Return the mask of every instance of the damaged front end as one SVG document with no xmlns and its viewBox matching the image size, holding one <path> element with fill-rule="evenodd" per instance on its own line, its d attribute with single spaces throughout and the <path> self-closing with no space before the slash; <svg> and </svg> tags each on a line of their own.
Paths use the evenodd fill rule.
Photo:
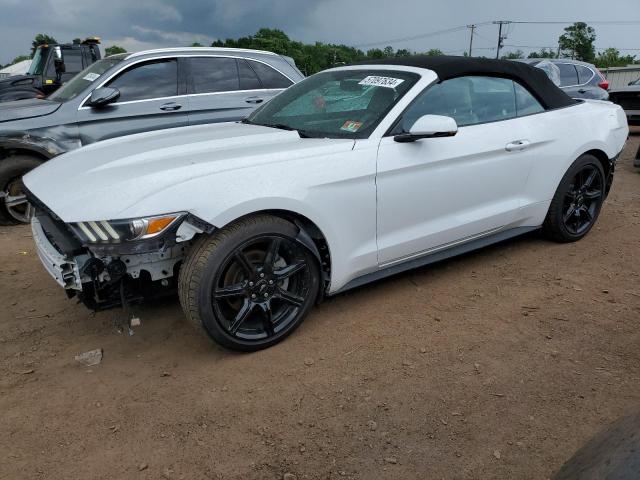
<svg viewBox="0 0 640 480">
<path fill-rule="evenodd" d="M 176 293 L 179 268 L 188 246 L 196 234 L 213 231 L 213 227 L 196 217 L 182 212 L 158 216 L 116 221 L 96 221 L 65 223 L 32 195 L 28 195 L 36 211 L 31 223 L 38 254 L 47 271 L 65 290 L 69 298 L 76 297 L 90 309 L 101 310 L 120 306 L 126 309 L 130 304 Z"/>
</svg>

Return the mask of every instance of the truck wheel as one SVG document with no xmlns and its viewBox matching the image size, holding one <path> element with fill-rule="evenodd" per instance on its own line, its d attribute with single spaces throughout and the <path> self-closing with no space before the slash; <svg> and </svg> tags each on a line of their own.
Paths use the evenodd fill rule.
<svg viewBox="0 0 640 480">
<path fill-rule="evenodd" d="M 0 160 L 0 226 L 13 225 L 21 223 L 30 223 L 31 207 L 27 201 L 23 189 L 22 176 L 38 166 L 43 162 L 33 157 L 20 155 L 16 155 Z"/>
<path fill-rule="evenodd" d="M 198 330 L 206 332 L 217 343 L 227 348 L 243 351 L 256 351 L 276 344 L 294 331 L 302 322 L 316 301 L 320 284 L 319 268 L 315 256 L 302 244 L 296 240 L 299 228 L 285 220 L 268 214 L 243 219 L 208 236 L 200 238 L 192 247 L 183 264 L 179 276 L 179 293 L 181 304 L 187 318 Z"/>
<path fill-rule="evenodd" d="M 553 198 L 543 226 L 543 231 L 547 237 L 553 240 L 564 243 L 577 241 L 584 237 L 594 225 L 600 212 L 605 196 L 605 178 L 603 169 L 599 160 L 591 155 L 585 154 L 577 159 L 568 170 L 561 181 Z"/>
</svg>

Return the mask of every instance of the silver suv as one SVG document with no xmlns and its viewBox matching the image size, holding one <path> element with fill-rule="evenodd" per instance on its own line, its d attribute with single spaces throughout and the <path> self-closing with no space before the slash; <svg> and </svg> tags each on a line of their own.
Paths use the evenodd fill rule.
<svg viewBox="0 0 640 480">
<path fill-rule="evenodd" d="M 536 58 L 532 59 L 520 60 L 534 66 L 543 61 L 548 61 L 556 65 L 560 71 L 560 88 L 573 98 L 581 98 L 603 100 L 608 100 L 609 83 L 605 76 L 592 64 L 576 60 L 562 58 L 558 59 L 549 59 Z"/>
<path fill-rule="evenodd" d="M 70 80 L 46 99 L 30 99 L 0 104 L 0 226 L 28 221 L 30 207 L 23 193 L 21 177 L 44 161 L 63 153 L 97 141 L 147 131 L 207 123 L 233 121 L 244 118 L 256 108 L 289 86 L 304 78 L 291 58 L 264 51 L 199 47 L 156 50 L 110 56 L 93 64 Z"/>
</svg>

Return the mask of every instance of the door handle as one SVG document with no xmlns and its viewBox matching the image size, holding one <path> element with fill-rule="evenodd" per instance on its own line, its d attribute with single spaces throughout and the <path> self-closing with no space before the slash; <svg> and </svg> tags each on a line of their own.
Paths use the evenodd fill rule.
<svg viewBox="0 0 640 480">
<path fill-rule="evenodd" d="M 505 147 L 505 150 L 509 152 L 516 151 L 520 151 L 524 150 L 530 146 L 530 142 L 527 140 L 519 140 L 508 143 Z"/>
<path fill-rule="evenodd" d="M 182 108 L 182 105 L 178 104 L 174 102 L 170 102 L 172 103 L 167 103 L 160 106 L 160 109 L 164 111 L 174 111 L 178 110 Z"/>
<path fill-rule="evenodd" d="M 587 92 L 587 90 L 583 88 L 581 89 L 580 89 L 577 91 L 581 94 L 583 94 Z"/>
<path fill-rule="evenodd" d="M 246 103 L 257 104 L 261 103 L 265 100 L 264 99 L 257 97 L 250 97 L 246 99 Z"/>
</svg>

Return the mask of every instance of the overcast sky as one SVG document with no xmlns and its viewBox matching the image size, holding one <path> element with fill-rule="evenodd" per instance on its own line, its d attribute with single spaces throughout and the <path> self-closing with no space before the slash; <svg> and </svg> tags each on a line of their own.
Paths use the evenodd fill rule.
<svg viewBox="0 0 640 480">
<path fill-rule="evenodd" d="M 188 45 L 196 41 L 206 45 L 216 38 L 236 37 L 251 34 L 261 27 L 281 28 L 293 39 L 308 42 L 318 41 L 362 45 L 363 49 L 390 44 L 394 47 L 423 51 L 438 47 L 447 53 L 460 54 L 468 47 L 469 33 L 465 30 L 418 39 L 389 42 L 385 40 L 410 37 L 459 26 L 495 20 L 546 21 L 638 21 L 636 25 L 593 25 L 597 33 L 596 47 L 601 48 L 638 49 L 623 51 L 640 57 L 640 0 L 617 0 L 613 2 L 590 0 L 437 0 L 375 0 L 359 1 L 337 0 L 44 0 L 0 0 L 0 64 L 7 63 L 18 55 L 27 53 L 35 33 L 48 33 L 61 42 L 93 35 L 103 37 L 103 47 L 116 44 L 133 51 L 157 47 Z M 555 46 L 563 25 L 531 25 L 513 24 L 508 27 L 506 45 L 541 46 Z M 474 43 L 474 54 L 493 55 L 498 31 L 494 24 L 478 27 Z M 533 49 L 519 47 L 526 52 Z"/>
</svg>

